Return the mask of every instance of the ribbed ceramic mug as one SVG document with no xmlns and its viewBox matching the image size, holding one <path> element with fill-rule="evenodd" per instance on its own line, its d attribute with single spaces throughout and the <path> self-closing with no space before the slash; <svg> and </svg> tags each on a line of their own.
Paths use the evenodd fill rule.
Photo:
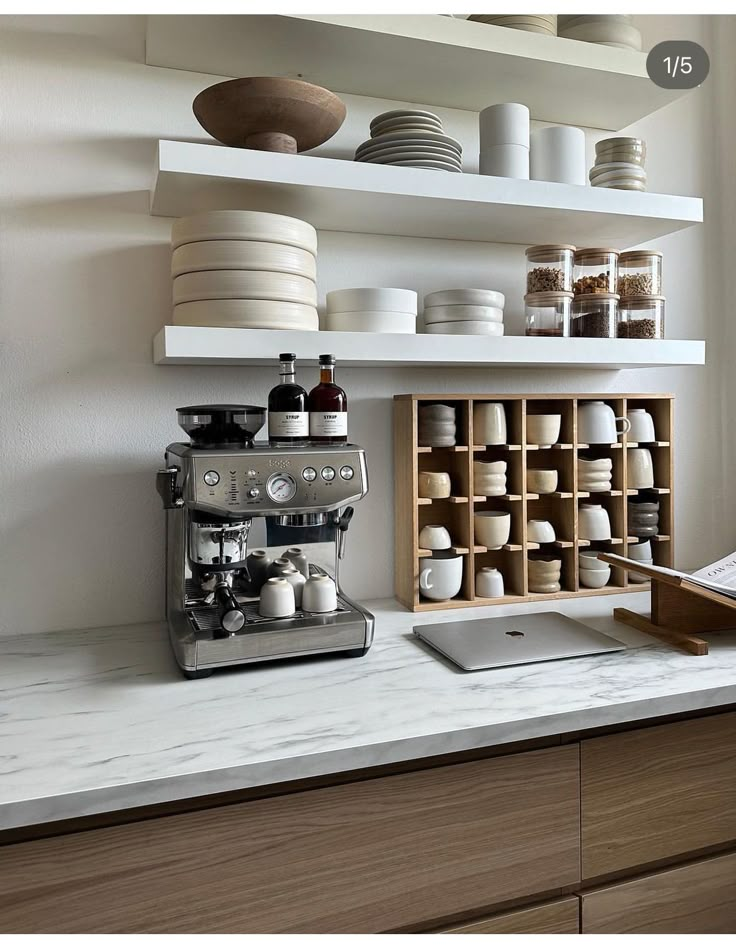
<svg viewBox="0 0 736 946">
<path fill-rule="evenodd" d="M 555 593 L 561 590 L 560 582 L 562 563 L 560 559 L 545 556 L 535 557 L 529 556 L 528 561 L 528 577 L 529 591 L 533 593 L 546 594 Z"/>
</svg>

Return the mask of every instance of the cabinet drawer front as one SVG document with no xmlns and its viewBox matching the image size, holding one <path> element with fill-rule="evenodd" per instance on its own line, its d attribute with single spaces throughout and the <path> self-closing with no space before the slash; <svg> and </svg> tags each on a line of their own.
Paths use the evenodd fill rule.
<svg viewBox="0 0 736 946">
<path fill-rule="evenodd" d="M 730 854 L 649 875 L 645 877 L 593 891 L 582 896 L 582 933 L 618 934 L 641 933 L 699 934 L 732 933 L 736 932 L 736 854 Z"/>
<path fill-rule="evenodd" d="M 579 901 L 576 896 L 563 899 L 540 905 L 503 913 L 468 925 L 446 929 L 442 933 L 478 934 L 579 934 Z"/>
<path fill-rule="evenodd" d="M 577 746 L 568 746 L 352 783 L 56 838 L 38 840 L 0 848 L 0 931 L 16 932 L 377 932 L 435 919 L 579 881 L 579 771 Z"/>
<path fill-rule="evenodd" d="M 581 748 L 581 797 L 582 804 L 583 878 L 587 879 L 693 851 L 736 839 L 736 713 L 687 721 L 583 741 Z"/>
</svg>

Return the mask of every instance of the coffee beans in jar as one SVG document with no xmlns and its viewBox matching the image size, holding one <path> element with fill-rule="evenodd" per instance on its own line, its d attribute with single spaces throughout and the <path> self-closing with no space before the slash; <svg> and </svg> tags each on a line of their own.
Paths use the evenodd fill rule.
<svg viewBox="0 0 736 946">
<path fill-rule="evenodd" d="M 617 333 L 618 307 L 619 298 L 617 294 L 603 293 L 590 293 L 574 297 L 572 305 L 571 330 L 571 335 L 575 337 L 610 338 L 615 338 Z"/>
<path fill-rule="evenodd" d="M 574 275 L 573 290 L 576 296 L 597 293 L 616 294 L 618 250 L 608 248 L 578 249 L 574 255 Z"/>
<path fill-rule="evenodd" d="M 636 296 L 621 299 L 617 334 L 619 338 L 642 339 L 655 339 L 664 338 L 665 300 L 663 296 Z"/>
<path fill-rule="evenodd" d="M 530 247 L 526 250 L 527 264 L 527 293 L 550 292 L 572 292 L 574 246 L 549 244 Z"/>
</svg>

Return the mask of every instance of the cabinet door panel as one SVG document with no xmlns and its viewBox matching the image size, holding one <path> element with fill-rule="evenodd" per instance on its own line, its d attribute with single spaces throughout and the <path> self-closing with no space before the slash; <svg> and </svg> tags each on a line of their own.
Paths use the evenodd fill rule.
<svg viewBox="0 0 736 946">
<path fill-rule="evenodd" d="M 731 854 L 652 874 L 632 881 L 610 886 L 582 895 L 582 933 L 609 934 L 652 933 L 689 934 L 736 933 L 736 854 Z"/>
<path fill-rule="evenodd" d="M 576 896 L 500 914 L 464 926 L 449 928 L 441 932 L 448 934 L 579 934 L 579 902 Z"/>
<path fill-rule="evenodd" d="M 736 839 L 736 712 L 723 715 L 686 721 L 586 740 L 581 743 L 581 800 L 583 856 L 583 878 L 588 879 L 654 862 Z"/>
<path fill-rule="evenodd" d="M 0 848 L 0 932 L 378 932 L 429 921 L 579 881 L 579 754 L 576 745 L 379 778 Z"/>
</svg>

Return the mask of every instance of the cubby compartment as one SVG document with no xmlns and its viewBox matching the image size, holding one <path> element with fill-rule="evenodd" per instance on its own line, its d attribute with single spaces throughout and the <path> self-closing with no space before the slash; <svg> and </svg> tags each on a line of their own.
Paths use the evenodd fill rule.
<svg viewBox="0 0 736 946">
<path fill-rule="evenodd" d="M 485 605 L 503 602 L 644 590 L 648 585 L 628 581 L 626 570 L 613 566 L 608 583 L 600 589 L 581 585 L 579 551 L 626 553 L 633 541 L 628 524 L 628 502 L 651 499 L 659 503 L 658 533 L 651 540 L 654 564 L 673 565 L 673 399 L 671 395 L 610 395 L 600 395 L 398 395 L 395 399 L 396 594 L 399 600 L 414 611 Z M 580 435 L 580 407 L 601 400 L 621 418 L 632 405 L 652 415 L 657 439 L 645 445 L 651 450 L 655 484 L 652 489 L 633 489 L 627 482 L 627 452 L 635 443 L 623 432 L 613 443 L 589 444 Z M 434 601 L 420 594 L 419 570 L 434 555 L 459 555 L 462 560 L 462 585 L 452 600 Z M 418 408 L 434 402 L 456 407 L 456 444 L 445 447 L 418 446 Z M 507 443 L 483 443 L 478 440 L 481 423 L 475 409 L 481 404 L 502 404 Z M 559 592 L 531 591 L 529 559 L 551 557 L 560 562 Z M 602 506 L 611 524 L 611 539 L 593 539 L 580 536 L 580 511 L 582 504 Z M 579 460 L 610 459 L 610 489 L 592 491 L 584 490 Z M 475 594 L 475 575 L 483 567 L 497 568 L 504 577 L 504 596 L 487 599 Z M 560 415 L 560 429 L 554 443 L 544 443 L 545 434 L 537 435 L 538 444 L 529 442 L 530 420 L 545 414 Z M 421 548 L 418 535 L 426 525 L 440 525 L 451 534 L 450 552 Z M 451 494 L 432 498 L 418 495 L 421 475 L 449 473 Z M 491 540 L 491 531 L 476 526 L 476 516 L 486 511 L 509 515 L 509 535 Z M 529 474 L 546 470 L 556 471 L 556 488 L 549 493 L 529 489 Z M 552 523 L 554 541 L 536 541 L 529 535 L 528 522 L 534 519 Z M 491 464 L 505 462 L 505 483 L 496 479 L 501 469 L 481 466 L 476 480 L 473 463 Z M 484 430 L 493 434 L 479 439 L 503 439 L 485 422 Z"/>
<path fill-rule="evenodd" d="M 471 413 L 472 423 L 472 440 L 476 451 L 489 446 L 495 446 L 506 452 L 520 449 L 523 442 L 523 404 L 519 399 L 508 400 L 501 397 L 497 398 L 490 396 L 485 397 L 469 396 L 469 403 L 472 409 Z M 506 431 L 505 438 L 499 438 L 497 427 L 492 418 L 496 413 L 495 409 L 486 410 L 483 405 L 498 405 L 502 405 Z M 504 443 L 496 442 L 500 439 L 505 439 Z M 485 417 L 484 414 L 490 414 L 491 418 Z"/>
</svg>

